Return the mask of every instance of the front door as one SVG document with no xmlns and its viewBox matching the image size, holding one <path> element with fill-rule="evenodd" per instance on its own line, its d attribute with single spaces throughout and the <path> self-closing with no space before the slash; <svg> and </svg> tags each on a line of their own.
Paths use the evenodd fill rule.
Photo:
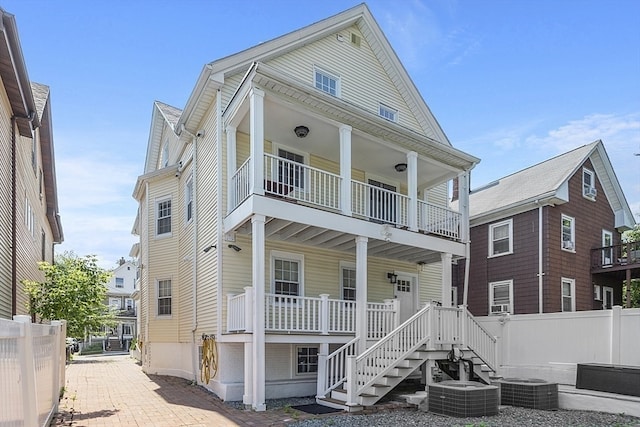
<svg viewBox="0 0 640 427">
<path fill-rule="evenodd" d="M 397 277 L 397 281 L 395 285 L 395 298 L 397 299 L 400 313 L 400 323 L 404 323 L 408 319 L 415 314 L 415 282 L 414 278 L 408 275 L 403 275 L 399 274 Z"/>
<path fill-rule="evenodd" d="M 613 289 L 610 287 L 605 287 L 607 286 L 603 287 L 603 309 L 611 309 L 613 306 Z"/>
</svg>

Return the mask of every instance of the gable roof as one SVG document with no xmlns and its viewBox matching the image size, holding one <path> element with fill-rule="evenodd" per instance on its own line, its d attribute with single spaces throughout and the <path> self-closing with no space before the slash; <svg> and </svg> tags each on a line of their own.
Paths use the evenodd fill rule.
<svg viewBox="0 0 640 427">
<path fill-rule="evenodd" d="M 568 180 L 580 169 L 587 159 L 590 159 L 607 198 L 616 216 L 616 228 L 632 228 L 635 221 L 601 140 L 598 140 L 499 179 L 471 192 L 469 199 L 471 225 L 477 225 L 529 210 L 541 205 L 563 204 L 569 201 Z"/>
<path fill-rule="evenodd" d="M 262 62 L 291 51 L 356 24 L 363 36 L 372 49 L 379 62 L 396 86 L 407 104 L 414 111 L 425 134 L 431 129 L 437 137 L 437 142 L 450 146 L 450 143 L 439 124 L 431 112 L 402 64 L 366 5 L 363 3 L 352 8 L 292 32 L 205 65 L 196 85 L 185 107 L 183 115 L 178 124 L 185 124 L 186 128 L 195 134 L 196 128 L 206 110 L 197 108 L 199 103 L 210 104 L 215 96 L 215 92 L 224 82 L 226 76 L 247 71 L 253 62 Z"/>
<path fill-rule="evenodd" d="M 182 113 L 180 109 L 158 101 L 154 101 L 152 113 L 151 127 L 149 135 L 149 140 L 147 146 L 147 152 L 144 169 L 145 174 L 153 171 L 158 160 L 162 143 L 161 139 L 163 129 L 166 123 L 175 132 L 178 121 Z"/>
</svg>

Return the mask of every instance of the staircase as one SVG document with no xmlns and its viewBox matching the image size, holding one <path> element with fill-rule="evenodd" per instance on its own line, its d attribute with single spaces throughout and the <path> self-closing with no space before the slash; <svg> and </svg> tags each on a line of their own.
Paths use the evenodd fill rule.
<svg viewBox="0 0 640 427">
<path fill-rule="evenodd" d="M 382 339 L 356 357 L 357 338 L 320 361 L 318 393 L 316 400 L 319 404 L 349 411 L 359 410 L 364 406 L 371 406 L 424 364 L 427 369 L 439 366 L 450 376 L 457 372 L 458 379 L 476 379 L 488 384 L 490 372 L 495 372 L 496 360 L 496 340 L 476 322 L 472 315 L 465 308 L 441 307 L 428 305 Z"/>
</svg>

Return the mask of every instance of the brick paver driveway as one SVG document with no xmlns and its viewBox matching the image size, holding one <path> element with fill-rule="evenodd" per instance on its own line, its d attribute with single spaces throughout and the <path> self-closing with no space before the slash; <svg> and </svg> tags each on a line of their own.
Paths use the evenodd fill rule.
<svg viewBox="0 0 640 427">
<path fill-rule="evenodd" d="M 127 355 L 76 356 L 74 361 L 66 367 L 66 390 L 60 404 L 60 413 L 52 424 L 58 426 L 135 426 L 171 427 L 176 426 L 282 426 L 296 419 L 310 418 L 314 416 L 301 413 L 294 414 L 283 409 L 257 412 L 234 409 L 221 401 L 217 397 L 198 386 L 193 386 L 186 380 L 168 376 L 146 375 L 136 361 Z"/>
</svg>

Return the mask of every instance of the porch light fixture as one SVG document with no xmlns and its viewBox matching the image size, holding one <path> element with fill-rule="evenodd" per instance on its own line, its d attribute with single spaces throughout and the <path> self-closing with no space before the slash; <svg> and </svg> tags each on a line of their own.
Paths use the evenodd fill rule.
<svg viewBox="0 0 640 427">
<path fill-rule="evenodd" d="M 397 280 L 397 274 L 396 274 L 392 272 L 388 272 L 387 274 L 387 278 L 389 279 L 390 284 L 396 284 Z"/>
<path fill-rule="evenodd" d="M 394 167 L 397 172 L 403 172 L 407 170 L 407 163 L 399 163 L 394 166 Z"/>
<path fill-rule="evenodd" d="M 305 126 L 301 125 L 294 128 L 294 132 L 298 138 L 305 138 L 309 133 L 309 128 Z"/>
<path fill-rule="evenodd" d="M 233 244 L 229 244 L 228 247 L 229 248 L 233 249 L 234 251 L 238 252 L 242 250 L 242 248 L 240 248 L 240 247 Z"/>
</svg>

